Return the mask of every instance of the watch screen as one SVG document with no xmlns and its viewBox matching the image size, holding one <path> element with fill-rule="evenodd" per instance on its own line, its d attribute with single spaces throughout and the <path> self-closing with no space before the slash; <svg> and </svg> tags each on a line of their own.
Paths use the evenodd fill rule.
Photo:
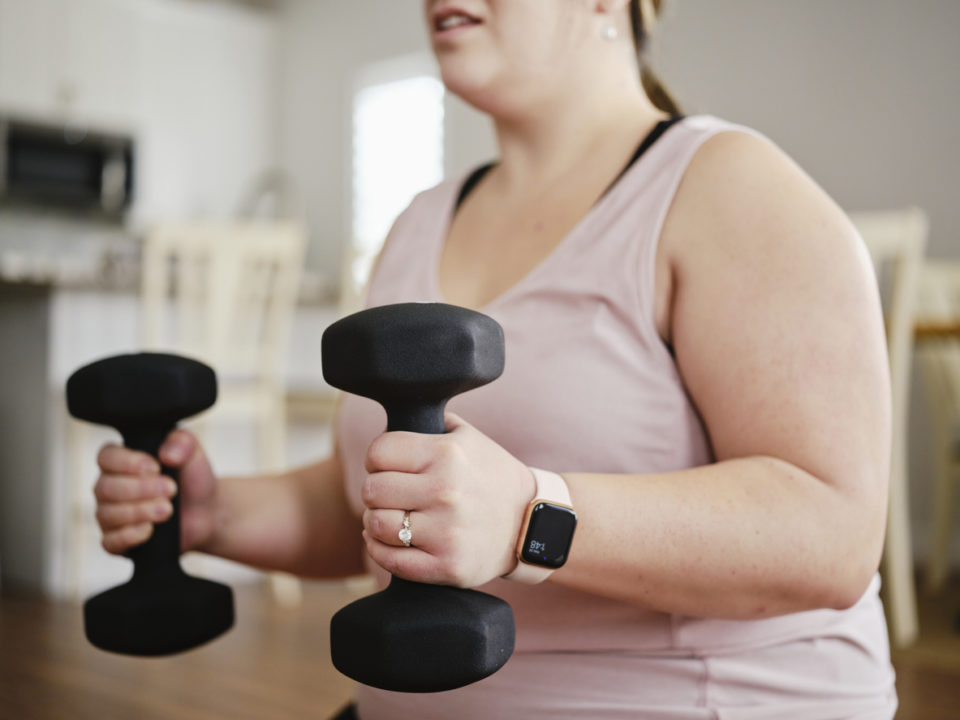
<svg viewBox="0 0 960 720">
<path fill-rule="evenodd" d="M 561 567 L 566 561 L 577 520 L 575 512 L 569 508 L 547 503 L 537 503 L 531 512 L 530 519 L 522 550 L 523 560 L 528 563 L 555 568 Z"/>
</svg>

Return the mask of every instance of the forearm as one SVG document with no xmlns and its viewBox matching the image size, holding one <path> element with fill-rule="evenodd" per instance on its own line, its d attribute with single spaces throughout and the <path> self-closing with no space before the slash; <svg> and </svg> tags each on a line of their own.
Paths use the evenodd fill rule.
<svg viewBox="0 0 960 720">
<path fill-rule="evenodd" d="M 279 475 L 220 479 L 218 483 L 215 517 L 215 528 L 211 541 L 202 551 L 263 569 L 280 570 L 303 576 L 322 578 L 346 577 L 363 573 L 360 520 L 349 511 L 336 457 Z"/>
<path fill-rule="evenodd" d="M 751 619 L 825 607 L 844 608 L 856 600 L 877 568 L 882 541 L 884 498 L 853 497 L 790 464 L 772 458 L 757 457 L 732 460 L 676 473 L 636 476 L 565 474 L 580 521 L 568 563 L 552 575 L 553 582 L 669 612 L 693 616 Z"/>
</svg>

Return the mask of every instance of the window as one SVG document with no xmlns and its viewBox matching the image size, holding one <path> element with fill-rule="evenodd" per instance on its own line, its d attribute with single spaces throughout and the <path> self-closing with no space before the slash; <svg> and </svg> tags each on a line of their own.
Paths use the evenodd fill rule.
<svg viewBox="0 0 960 720">
<path fill-rule="evenodd" d="M 403 72 L 403 61 L 398 64 L 383 65 L 364 73 L 364 80 L 358 83 L 353 102 L 353 124 L 352 193 L 353 197 L 352 238 L 349 279 L 351 295 L 358 294 L 366 282 L 372 264 L 393 222 L 417 193 L 440 182 L 443 177 L 444 87 L 437 78 L 426 72 Z"/>
</svg>

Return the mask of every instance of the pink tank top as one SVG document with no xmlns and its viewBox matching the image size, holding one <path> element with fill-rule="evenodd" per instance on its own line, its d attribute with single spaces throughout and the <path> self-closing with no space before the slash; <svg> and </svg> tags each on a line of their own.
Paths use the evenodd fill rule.
<svg viewBox="0 0 960 720">
<path fill-rule="evenodd" d="M 752 132 L 709 116 L 688 117 L 670 128 L 616 183 L 539 266 L 481 310 L 504 326 L 507 365 L 501 379 L 453 399 L 447 406 L 527 464 L 560 472 L 662 473 L 708 464 L 713 460 L 707 434 L 654 320 L 654 267 L 660 229 L 685 170 L 702 143 L 721 131 Z M 432 695 L 401 695 L 359 687 L 358 700 L 362 720 L 410 718 L 656 717 L 655 708 L 667 708 L 670 718 L 711 718 L 710 704 L 751 708 L 764 696 L 794 710 L 783 717 L 841 717 L 876 707 L 876 718 L 890 718 L 895 704 L 885 627 L 876 578 L 862 600 L 848 611 L 821 610 L 755 621 L 701 619 L 658 612 L 546 583 L 532 587 L 499 579 L 481 588 L 510 602 L 518 625 L 515 657 L 492 678 L 460 690 Z M 459 176 L 419 195 L 398 219 L 369 288 L 368 306 L 414 301 L 443 302 L 437 279 L 440 254 L 464 178 Z M 342 403 L 337 435 L 344 462 L 349 503 L 359 515 L 363 509 L 360 494 L 366 448 L 386 426 L 385 413 L 376 402 L 348 395 Z M 781 717 L 733 713 L 723 718 Z M 823 672 L 841 661 L 845 670 Z M 720 666 L 738 658 L 729 672 Z"/>
</svg>

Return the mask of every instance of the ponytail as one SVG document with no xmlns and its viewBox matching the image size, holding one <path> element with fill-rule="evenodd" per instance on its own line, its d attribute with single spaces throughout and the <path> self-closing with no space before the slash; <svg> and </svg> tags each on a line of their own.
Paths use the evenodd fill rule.
<svg viewBox="0 0 960 720">
<path fill-rule="evenodd" d="M 643 88 L 651 101 L 658 109 L 671 115 L 678 115 L 682 114 L 680 106 L 669 91 L 650 68 L 644 57 L 649 36 L 648 28 L 652 27 L 661 11 L 664 0 L 631 0 L 630 5 L 631 24 L 635 47 L 639 58 L 640 74 Z"/>
</svg>

